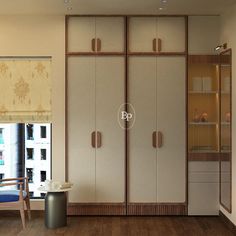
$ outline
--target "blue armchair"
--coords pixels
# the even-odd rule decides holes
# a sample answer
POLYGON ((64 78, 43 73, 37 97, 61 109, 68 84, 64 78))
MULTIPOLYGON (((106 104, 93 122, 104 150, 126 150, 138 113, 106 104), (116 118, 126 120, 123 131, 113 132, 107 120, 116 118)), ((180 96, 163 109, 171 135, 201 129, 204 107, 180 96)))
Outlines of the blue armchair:
POLYGON ((30 206, 30 200, 28 182, 28 177, 22 177, 20 178, 16 178, 2 179, 0 185, 0 187, 7 186, 15 186, 13 185, 19 186, 19 190, 0 190, 0 208, 5 208, 10 209, 8 208, 18 209, 20 210, 21 220, 22 220, 23 228, 25 228, 25 215, 24 208, 25 210, 24 203, 26 206, 28 214, 28 218, 30 221, 31 217, 30 206))

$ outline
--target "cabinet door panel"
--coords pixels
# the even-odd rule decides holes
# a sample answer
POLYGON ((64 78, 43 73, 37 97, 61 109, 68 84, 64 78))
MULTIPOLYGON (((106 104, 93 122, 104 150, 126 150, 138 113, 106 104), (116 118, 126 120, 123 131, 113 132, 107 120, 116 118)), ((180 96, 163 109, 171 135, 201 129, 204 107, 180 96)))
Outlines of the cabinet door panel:
POLYGON ((161 39, 162 44, 162 48, 161 52, 184 52, 185 50, 185 19, 182 17, 159 17, 157 20, 157 37, 161 39))
POLYGON ((95 57, 70 57, 68 61, 68 69, 69 73, 68 76, 68 160, 69 164, 68 174, 69 180, 74 184, 73 189, 69 194, 69 202, 95 202, 95 149, 91 147, 91 134, 95 129, 95 57))
POLYGON ((129 51, 132 52, 153 52, 153 39, 155 39, 157 35, 156 20, 157 22, 156 17, 131 17, 129 23, 129 51))
POLYGON ((97 17, 96 20, 96 37, 97 39, 101 39, 101 51, 104 52, 123 52, 124 50, 124 18, 120 17, 97 17))
POLYGON ((68 29, 68 51, 71 52, 92 52, 92 45, 91 40, 96 37, 95 36, 95 17, 71 17, 69 18, 68 29))
POLYGON ((157 150, 157 202, 185 202, 185 185, 186 156, 185 135, 185 107, 186 109, 185 100, 185 57, 159 57, 157 60, 157 130, 162 132, 163 136, 163 146, 157 150))
POLYGON ((125 130, 118 124, 117 116, 119 108, 124 102, 125 67, 125 61, 123 57, 97 57, 96 60, 96 130, 101 132, 101 147, 96 149, 96 202, 124 202, 125 190, 125 130))
POLYGON ((156 149, 152 145, 152 134, 156 129, 156 57, 131 57, 129 64, 129 101, 134 107, 136 114, 136 120, 133 127, 129 131, 129 202, 156 202, 156 172, 157 168, 156 157, 156 149))

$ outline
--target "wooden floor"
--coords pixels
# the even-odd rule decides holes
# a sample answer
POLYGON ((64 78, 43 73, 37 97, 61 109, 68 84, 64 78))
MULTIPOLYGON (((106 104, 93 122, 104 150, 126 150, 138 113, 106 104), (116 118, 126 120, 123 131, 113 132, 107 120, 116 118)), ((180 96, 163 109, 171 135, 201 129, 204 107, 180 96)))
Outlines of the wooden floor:
POLYGON ((61 235, 65 236, 69 235, 74 236, 178 236, 209 236, 207 235, 216 236, 220 236, 235 235, 228 230, 218 217, 68 217, 68 226, 66 227, 53 230, 46 229, 44 225, 44 220, 43 216, 33 216, 33 219, 27 224, 27 228, 23 231, 19 216, 2 216, 0 213, 0 235, 7 236, 14 236, 18 235, 29 236, 50 236, 61 235))

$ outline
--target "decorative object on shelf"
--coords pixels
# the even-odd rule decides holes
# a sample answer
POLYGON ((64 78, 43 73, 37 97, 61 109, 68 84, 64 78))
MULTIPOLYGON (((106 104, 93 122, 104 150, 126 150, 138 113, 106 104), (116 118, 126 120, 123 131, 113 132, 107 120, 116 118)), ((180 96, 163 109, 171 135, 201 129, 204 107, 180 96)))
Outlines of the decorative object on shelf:
POLYGON ((202 80, 202 87, 203 91, 212 91, 212 78, 210 77, 203 77, 202 80))
POLYGON ((200 120, 202 122, 208 122, 208 113, 207 112, 203 112, 201 115, 200 120))
POLYGON ((226 112, 225 115, 225 120, 226 122, 230 122, 231 121, 231 117, 230 112, 226 112))
POLYGON ((195 109, 194 112, 193 121, 196 122, 200 122, 200 116, 198 110, 199 109, 195 109))
POLYGON ((193 84, 192 90, 195 91, 202 91, 202 78, 200 77, 194 77, 192 78, 193 84))
POLYGON ((223 79, 224 83, 224 92, 230 92, 230 77, 226 77, 223 79))

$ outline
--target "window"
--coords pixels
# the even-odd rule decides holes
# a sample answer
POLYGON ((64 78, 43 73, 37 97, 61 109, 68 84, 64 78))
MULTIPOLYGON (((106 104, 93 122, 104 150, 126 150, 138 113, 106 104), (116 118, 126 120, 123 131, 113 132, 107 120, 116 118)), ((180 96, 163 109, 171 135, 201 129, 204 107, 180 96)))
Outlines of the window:
POLYGON ((0 123, 0 129, 4 136, 4 145, 0 145, 0 173, 3 174, 4 178, 18 177, 27 176, 29 179, 29 191, 32 192, 31 198, 42 198, 41 193, 38 188, 45 180, 51 178, 51 123, 23 123, 19 124, 15 123, 0 123), (41 139, 41 127, 46 127, 46 139, 41 139))
POLYGON ((41 198, 45 198, 46 194, 47 193, 40 193, 41 198))
POLYGON ((46 130, 46 126, 41 126, 40 129, 40 134, 41 138, 46 138, 47 135, 46 130))
POLYGON ((46 149, 41 149, 41 160, 46 160, 47 159, 46 156, 46 149))
POLYGON ((27 155, 26 153, 27 157, 27 160, 33 160, 34 158, 34 149, 32 148, 26 148, 27 155))
POLYGON ((0 144, 4 144, 3 133, 3 128, 0 128, 0 144))
POLYGON ((26 168, 26 173, 29 180, 29 183, 33 183, 33 168, 26 168))
POLYGON ((3 151, 0 151, 0 165, 4 165, 4 160, 3 151))
POLYGON ((27 127, 26 132, 27 130, 27 140, 33 140, 34 138, 34 125, 32 124, 27 124, 26 127, 27 127))
POLYGON ((46 178, 46 171, 40 171, 40 176, 41 182, 45 182, 46 178))
POLYGON ((30 191, 29 190, 29 194, 30 198, 34 197, 34 192, 30 191))
MULTIPOLYGON (((0 180, 1 180, 2 178, 3 180, 5 175, 2 173, 0 173, 0 180)), ((0 185, 2 182, 0 181, 0 185)))
POLYGON ((0 180, 5 178, 3 177, 5 176, 4 173, 0 173, 0 180))

